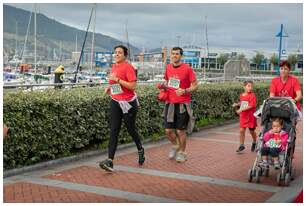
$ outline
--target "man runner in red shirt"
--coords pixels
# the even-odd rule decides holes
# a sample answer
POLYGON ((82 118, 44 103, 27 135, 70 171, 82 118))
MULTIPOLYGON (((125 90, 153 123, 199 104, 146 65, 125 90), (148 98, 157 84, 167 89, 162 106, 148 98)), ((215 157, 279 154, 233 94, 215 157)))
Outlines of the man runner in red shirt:
POLYGON ((166 134, 169 140, 172 144, 172 147, 169 156, 170 159, 174 159, 178 162, 183 162, 187 160, 187 156, 185 152, 186 146, 186 142, 187 136, 185 131, 189 125, 192 116, 192 112, 190 106, 190 93, 196 91, 198 87, 196 76, 191 67, 187 64, 181 62, 183 52, 182 48, 178 47, 174 47, 171 52, 171 64, 167 65, 164 78, 167 82, 168 100, 166 103, 164 111, 164 125, 166 134), (176 129, 178 137, 178 139, 175 133, 173 129, 176 129))

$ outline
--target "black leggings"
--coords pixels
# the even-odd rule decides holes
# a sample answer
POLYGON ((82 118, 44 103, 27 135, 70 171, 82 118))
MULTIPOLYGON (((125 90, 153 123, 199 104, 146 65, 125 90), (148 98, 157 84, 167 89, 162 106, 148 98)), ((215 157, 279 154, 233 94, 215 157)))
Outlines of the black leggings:
POLYGON ((278 157, 281 150, 279 149, 281 148, 276 148, 262 147, 261 152, 261 154, 262 156, 266 156, 270 154, 272 157, 278 157))
POLYGON ((136 145, 138 150, 142 150, 142 145, 140 139, 140 138, 136 129, 136 124, 137 105, 137 101, 135 100, 128 103, 133 107, 129 109, 128 113, 124 114, 123 113, 118 102, 111 100, 110 105, 110 122, 110 138, 108 148, 108 156, 110 159, 114 159, 115 154, 118 142, 118 138, 122 122, 122 117, 127 128, 128 132, 132 137, 136 145))

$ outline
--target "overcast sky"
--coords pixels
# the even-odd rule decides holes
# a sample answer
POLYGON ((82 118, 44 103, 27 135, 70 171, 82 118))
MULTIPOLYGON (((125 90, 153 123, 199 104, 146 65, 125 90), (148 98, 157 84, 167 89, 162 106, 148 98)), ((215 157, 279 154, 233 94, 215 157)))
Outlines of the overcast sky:
MULTIPOLYGON (((156 48, 162 45, 172 46, 177 45, 179 40, 180 46, 190 44, 206 47, 206 39, 204 26, 205 16, 207 16, 208 42, 210 48, 240 48, 254 50, 277 50, 279 40, 275 36, 280 30, 280 24, 283 23, 286 31, 289 36, 285 42, 288 46, 288 50, 297 50, 299 44, 302 51, 303 31, 303 9, 302 4, 226 4, 210 4, 206 3, 198 4, 126 4, 119 3, 115 4, 98 4, 97 9, 96 28, 96 32, 111 36, 126 42, 125 33, 125 25, 127 20, 129 39, 130 43, 140 48, 156 48)), ((76 27, 84 30, 86 29, 92 4, 38 4, 38 11, 62 23, 76 27)), ((32 11, 33 4, 14 4, 9 4, 10 5, 32 11)))

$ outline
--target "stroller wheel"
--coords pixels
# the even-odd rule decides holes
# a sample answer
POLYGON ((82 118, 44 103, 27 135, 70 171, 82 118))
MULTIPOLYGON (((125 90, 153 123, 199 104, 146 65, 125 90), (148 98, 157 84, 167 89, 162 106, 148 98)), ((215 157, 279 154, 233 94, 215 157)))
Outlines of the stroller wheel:
POLYGON ((263 176, 269 177, 269 169, 264 169, 263 174, 263 176))
POLYGON ((260 168, 259 169, 259 176, 262 176, 264 171, 264 169, 260 168))
POLYGON ((291 175, 290 173, 291 179, 292 180, 294 180, 296 171, 295 168, 292 167, 291 170, 291 175))
POLYGON ((281 172, 279 173, 277 173, 276 180, 278 185, 280 186, 281 184, 281 172))
POLYGON ((257 184, 258 183, 260 182, 260 178, 261 174, 260 175, 261 171, 260 170, 256 170, 255 176, 255 180, 257 184))
POLYGON ((252 169, 249 169, 248 172, 248 182, 252 182, 253 174, 253 173, 252 169))
POLYGON ((256 175, 256 169, 252 170, 252 176, 255 177, 256 175))
POLYGON ((291 177, 289 173, 286 173, 285 178, 285 183, 284 181, 285 185, 285 186, 289 186, 290 181, 291 177))

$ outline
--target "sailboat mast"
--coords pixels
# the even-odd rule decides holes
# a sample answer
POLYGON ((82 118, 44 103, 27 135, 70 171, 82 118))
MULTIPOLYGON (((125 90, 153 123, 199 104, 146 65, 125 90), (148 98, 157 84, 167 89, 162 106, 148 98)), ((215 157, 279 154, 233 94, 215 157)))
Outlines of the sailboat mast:
POLYGON ((36 28, 36 16, 37 6, 35 3, 35 7, 34 20, 34 64, 35 76, 37 72, 36 57, 37 54, 36 51, 37 53, 36 48, 36 42, 37 44, 36 40, 37 36, 35 35, 37 35, 36 31, 37 33, 36 28))
POLYGON ((60 64, 62 60, 62 41, 60 41, 60 51, 59 49, 60 55, 59 59, 60 63, 59 61, 60 64))
POLYGON ((16 28, 15 33, 16 31, 15 36, 15 55, 17 59, 18 54, 17 50, 18 52, 18 21, 16 21, 16 26, 15 24, 16 28))
POLYGON ((82 47, 80 54, 80 57, 79 58, 76 73, 75 71, 74 83, 77 83, 77 75, 79 70, 80 62, 82 57, 85 44, 86 41, 89 28, 92 16, 94 7, 91 9, 91 12, 90 17, 87 28, 85 35, 85 36, 82 47))
POLYGON ((77 52, 77 34, 76 34, 75 47, 75 52, 77 52))
POLYGON ((24 44, 23 49, 20 56, 21 60, 23 60, 23 54, 25 53, 27 41, 28 39, 29 30, 32 16, 33 12, 33 8, 32 11, 30 15, 28 24, 27 28, 26 37, 25 35, 25 40, 24 44))
POLYGON ((96 12, 97 4, 94 4, 94 21, 93 26, 92 41, 91 56, 91 69, 90 69, 93 74, 93 69, 94 53, 94 48, 95 32, 96 16, 96 12))
POLYGON ((126 28, 125 26, 126 32, 126 36, 128 51, 129 51, 128 54, 128 60, 131 61, 131 51, 129 43, 128 30, 127 28, 128 20, 126 20, 126 28))

